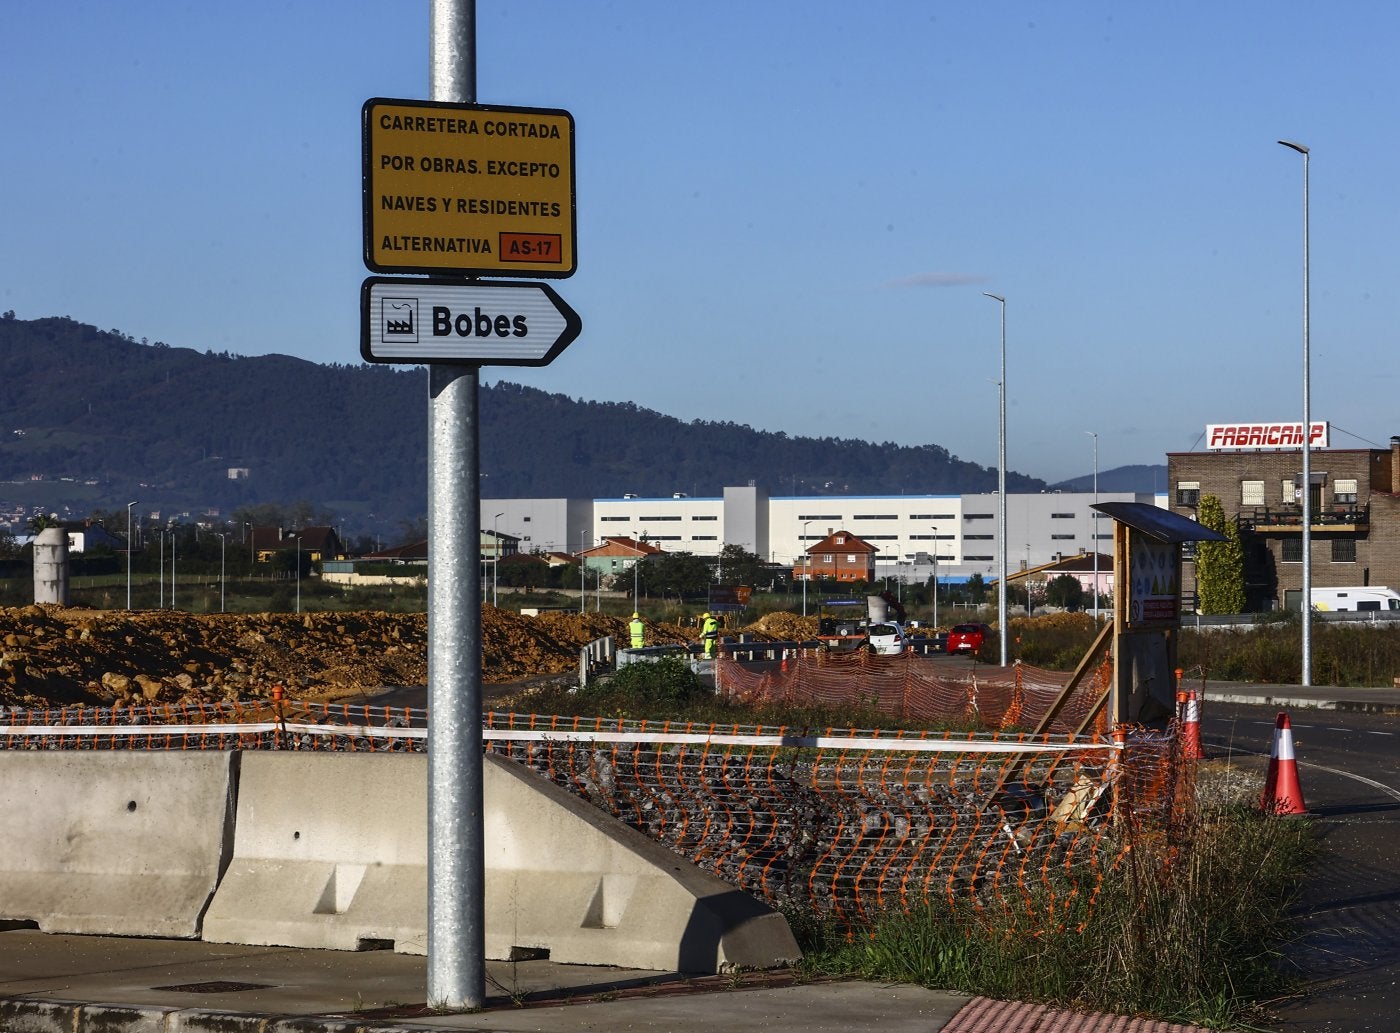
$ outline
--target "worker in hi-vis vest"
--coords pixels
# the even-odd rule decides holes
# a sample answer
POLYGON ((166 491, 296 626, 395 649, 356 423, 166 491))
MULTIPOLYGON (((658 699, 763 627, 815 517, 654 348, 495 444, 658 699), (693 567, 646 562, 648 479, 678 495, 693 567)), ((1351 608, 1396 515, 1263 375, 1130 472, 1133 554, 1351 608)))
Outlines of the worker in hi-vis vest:
POLYGON ((713 657, 716 651, 718 640, 719 624, 717 619, 707 611, 701 617, 701 636, 705 657, 713 657))
POLYGON ((642 648, 644 645, 645 625, 638 613, 634 612, 629 623, 630 643, 632 648, 642 648))

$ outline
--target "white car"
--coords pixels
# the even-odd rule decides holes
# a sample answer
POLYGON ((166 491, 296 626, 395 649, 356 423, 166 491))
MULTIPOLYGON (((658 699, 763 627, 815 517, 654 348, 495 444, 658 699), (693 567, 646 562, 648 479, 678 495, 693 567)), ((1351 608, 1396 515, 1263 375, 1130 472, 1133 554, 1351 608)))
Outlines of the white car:
POLYGON ((885 622, 870 625, 868 629, 868 639, 871 651, 879 655, 896 655, 905 651, 907 647, 907 641, 903 630, 897 623, 885 622))

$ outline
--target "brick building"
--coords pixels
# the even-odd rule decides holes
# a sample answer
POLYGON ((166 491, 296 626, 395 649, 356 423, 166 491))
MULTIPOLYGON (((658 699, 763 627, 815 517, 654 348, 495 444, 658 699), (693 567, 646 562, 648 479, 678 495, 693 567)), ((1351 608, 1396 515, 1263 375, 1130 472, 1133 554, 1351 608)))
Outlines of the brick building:
POLYGON ((875 577, 875 558, 880 549, 845 530, 832 530, 821 541, 805 550, 806 557, 803 563, 793 568, 793 578, 811 580, 828 579, 839 581, 873 581, 875 577))
MULTIPOLYGON (((1222 437, 1239 444, 1206 451, 1168 454, 1169 510, 1194 519, 1201 496, 1213 495, 1219 498, 1227 518, 1238 523, 1244 547, 1247 609, 1265 610, 1297 606, 1302 586, 1302 448, 1259 445, 1268 435, 1222 437)), ((1400 588, 1400 437, 1392 437, 1390 449, 1356 449, 1310 448, 1310 479, 1312 587, 1379 585, 1400 588)), ((1196 591, 1195 564, 1184 556, 1182 590, 1188 602, 1196 591)), ((1222 440, 1221 433, 1208 433, 1208 440, 1222 440)), ((1268 429, 1239 425, 1237 429, 1268 429)))

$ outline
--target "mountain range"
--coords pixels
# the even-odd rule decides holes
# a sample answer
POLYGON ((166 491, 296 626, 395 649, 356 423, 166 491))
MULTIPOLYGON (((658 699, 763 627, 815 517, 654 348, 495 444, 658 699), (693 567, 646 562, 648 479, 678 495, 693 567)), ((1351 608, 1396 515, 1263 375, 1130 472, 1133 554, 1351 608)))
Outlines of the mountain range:
MULTIPOLYGON (((7 311, 0 326, 0 517, 41 510, 80 516, 99 509, 120 511, 131 500, 175 514, 231 513, 241 507, 309 501, 356 533, 373 533, 421 519, 427 505, 427 370, 375 364, 319 364, 284 355, 252 357, 152 343, 59 316, 22 321, 7 311)), ((935 444, 908 446, 851 439, 796 437, 729 422, 682 421, 631 403, 592 402, 505 382, 481 385, 479 407, 483 497, 584 497, 718 495, 726 485, 758 484, 776 495, 959 493, 995 491, 997 470, 962 460, 935 444)), ((1102 491, 1153 491, 1165 482, 1164 467, 1135 466, 1099 472, 1102 491)), ((1091 476, 1056 485, 1008 470, 1008 491, 1089 490, 1091 476)))

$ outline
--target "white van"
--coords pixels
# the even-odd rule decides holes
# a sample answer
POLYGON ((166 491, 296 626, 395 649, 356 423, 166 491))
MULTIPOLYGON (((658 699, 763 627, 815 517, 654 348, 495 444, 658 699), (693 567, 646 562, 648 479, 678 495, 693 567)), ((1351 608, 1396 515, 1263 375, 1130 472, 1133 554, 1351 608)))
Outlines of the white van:
POLYGON ((1400 611, 1400 594, 1390 588, 1382 586, 1312 588, 1312 603, 1315 610, 1322 612, 1364 611, 1400 611))

